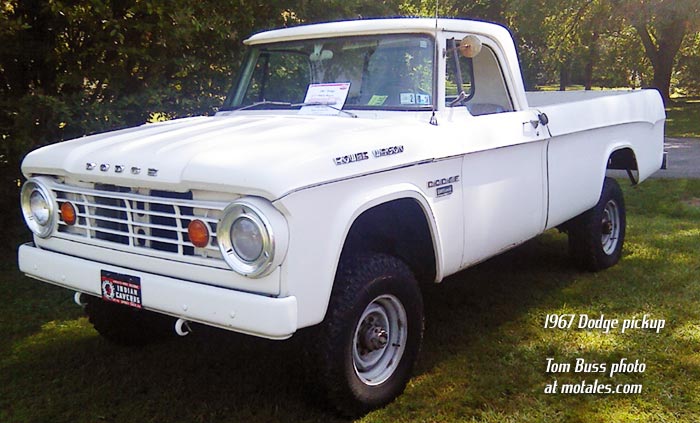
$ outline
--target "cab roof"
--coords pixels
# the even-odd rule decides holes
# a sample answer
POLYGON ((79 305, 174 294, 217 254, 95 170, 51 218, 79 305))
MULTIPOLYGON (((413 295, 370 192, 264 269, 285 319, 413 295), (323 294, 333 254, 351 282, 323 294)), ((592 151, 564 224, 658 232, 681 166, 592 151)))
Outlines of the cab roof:
MULTIPOLYGON (((247 45, 253 45, 266 43, 330 37, 337 36, 348 36, 378 34, 407 33, 434 33, 436 29, 436 20, 428 18, 392 18, 390 19, 373 19, 333 22, 298 26, 262 32, 254 35, 243 41, 247 45)), ((504 37, 510 39, 510 35, 507 29, 497 24, 478 21, 455 19, 437 19, 437 31, 472 33, 487 35, 497 39, 504 37)))

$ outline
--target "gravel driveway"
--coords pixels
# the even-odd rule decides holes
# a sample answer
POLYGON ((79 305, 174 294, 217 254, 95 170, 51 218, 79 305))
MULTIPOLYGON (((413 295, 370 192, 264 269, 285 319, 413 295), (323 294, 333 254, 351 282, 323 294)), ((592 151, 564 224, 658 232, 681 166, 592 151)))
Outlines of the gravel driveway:
POLYGON ((694 138, 665 138, 665 149, 668 153, 667 162, 668 169, 660 170, 653 174, 651 178, 689 178, 700 179, 700 139, 694 138))

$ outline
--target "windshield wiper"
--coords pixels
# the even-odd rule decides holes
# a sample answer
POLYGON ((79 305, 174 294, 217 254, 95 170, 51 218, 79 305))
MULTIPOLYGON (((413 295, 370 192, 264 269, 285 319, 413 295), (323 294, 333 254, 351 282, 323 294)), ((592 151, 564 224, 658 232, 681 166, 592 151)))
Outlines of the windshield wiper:
POLYGON ((289 102, 273 101, 263 100, 261 101, 255 102, 251 104, 239 107, 232 107, 224 109, 224 111, 238 111, 250 109, 260 106, 265 105, 277 106, 286 107, 291 107, 294 105, 289 102))
POLYGON ((331 108, 354 118, 359 117, 353 113, 334 106, 333 103, 317 102, 297 103, 274 101, 262 100, 264 101, 254 102, 254 103, 236 108, 225 108, 220 111, 239 111, 251 109, 259 106, 266 105, 284 107, 293 108, 293 107, 316 106, 325 106, 331 108))
POLYGON ((325 106, 335 110, 341 113, 343 113, 353 118, 358 118, 358 115, 355 114, 346 110, 334 106, 334 103, 318 102, 310 102, 306 103, 299 103, 291 105, 294 107, 313 106, 325 106))

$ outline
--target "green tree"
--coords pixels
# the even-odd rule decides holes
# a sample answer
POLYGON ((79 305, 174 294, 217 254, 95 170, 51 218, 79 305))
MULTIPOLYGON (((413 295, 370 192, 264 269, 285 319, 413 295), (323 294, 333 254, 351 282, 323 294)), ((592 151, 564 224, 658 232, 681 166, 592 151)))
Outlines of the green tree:
MULTIPOLYGON (((583 84, 586 89, 591 89, 594 83, 598 81, 595 70, 601 71, 598 65, 602 54, 614 35, 619 34, 623 24, 622 19, 615 15, 608 0, 567 0, 563 1, 545 0, 513 0, 508 9, 510 26, 516 29, 521 47, 525 45, 532 56, 529 61, 537 60, 544 78, 539 77, 541 83, 550 83, 558 80, 560 90, 565 90, 567 86, 574 82, 583 84)), ((523 57, 523 64, 527 65, 528 61, 523 57)))
MULTIPOLYGON (((286 4, 244 0, 233 2, 206 0, 198 2, 172 2, 165 0, 5 0, 0 6, 0 201, 15 203, 18 193, 19 168, 22 157, 37 146, 104 130, 143 123, 154 113, 160 116, 183 116, 209 112, 221 102, 231 84, 242 55, 241 41, 253 32, 286 24, 282 13, 286 4)), ((16 221, 4 219, 1 225, 4 233, 18 227, 16 221)))
POLYGON ((696 30, 700 24, 700 0, 636 0, 613 0, 621 15, 625 16, 636 30, 640 38, 646 54, 653 68, 654 73, 652 85, 659 90, 667 103, 670 99, 670 91, 672 75, 678 54, 686 36, 696 30))
POLYGON ((638 88, 651 85, 653 71, 634 28, 624 23, 617 31, 613 31, 601 38, 599 45, 599 51, 594 78, 594 84, 603 87, 621 87, 638 88))
POLYGON ((681 49, 680 55, 676 69, 674 73, 677 90, 682 94, 687 95, 700 95, 700 32, 696 32, 690 36, 687 36, 681 49))
POLYGON ((360 19, 384 17, 399 16, 401 0, 379 0, 375 1, 361 0, 297 0, 287 2, 287 10, 295 19, 288 22, 288 24, 320 22, 351 19, 360 19))

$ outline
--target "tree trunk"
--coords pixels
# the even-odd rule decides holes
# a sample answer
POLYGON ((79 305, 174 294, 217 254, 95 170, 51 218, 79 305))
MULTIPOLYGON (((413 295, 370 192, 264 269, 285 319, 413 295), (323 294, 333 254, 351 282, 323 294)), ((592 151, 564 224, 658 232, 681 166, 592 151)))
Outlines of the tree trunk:
POLYGON ((568 84, 569 86, 569 67, 567 62, 562 62, 561 64, 560 62, 559 77, 560 82, 559 87, 559 91, 565 91, 567 86, 568 84))
POLYGON ((590 58, 586 63, 584 70, 584 87, 587 91, 592 89, 593 69, 593 62, 590 58))
POLYGON ((594 31, 591 38, 589 42, 588 50, 588 54, 586 56, 586 61, 584 71, 584 80, 585 90, 592 90, 593 75, 594 65, 597 60, 598 54, 598 47, 599 33, 596 31, 594 31))
POLYGON ((654 66, 653 87, 659 90, 663 98, 665 104, 669 104, 670 100, 670 94, 671 78, 674 62, 674 58, 660 57, 656 66, 654 66))
POLYGON ((657 27, 655 32, 646 22, 634 26, 640 37, 647 56, 651 62, 654 71, 653 82, 653 87, 659 90, 666 104, 670 103, 670 90, 671 76, 676 56, 679 50, 687 31, 687 22, 679 18, 668 21, 657 27))

